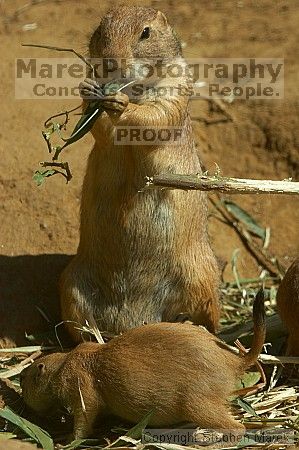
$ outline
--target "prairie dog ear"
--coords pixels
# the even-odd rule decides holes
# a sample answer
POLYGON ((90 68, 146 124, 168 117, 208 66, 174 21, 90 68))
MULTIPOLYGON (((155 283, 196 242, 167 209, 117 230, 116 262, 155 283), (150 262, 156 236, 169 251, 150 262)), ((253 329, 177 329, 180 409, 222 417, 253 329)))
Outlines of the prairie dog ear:
POLYGON ((166 16, 160 11, 158 11, 157 14, 157 20, 165 26, 168 26, 168 22, 166 16))
POLYGON ((37 367, 38 371, 38 375, 40 375, 44 374, 45 370, 45 364, 43 363, 39 363, 37 367))

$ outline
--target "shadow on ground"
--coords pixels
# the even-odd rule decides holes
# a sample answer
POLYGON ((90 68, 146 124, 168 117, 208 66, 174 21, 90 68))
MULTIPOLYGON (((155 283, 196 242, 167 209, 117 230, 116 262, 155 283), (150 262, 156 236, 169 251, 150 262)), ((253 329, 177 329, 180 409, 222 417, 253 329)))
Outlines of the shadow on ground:
POLYGON ((9 346, 13 341, 17 346, 24 345, 30 345, 30 341, 26 337, 26 335, 32 335, 36 337, 36 342, 43 343, 48 339, 47 333, 53 331, 54 325, 60 322, 58 286, 59 277, 63 270, 70 260, 72 256, 61 254, 43 254, 39 255, 26 255, 12 257, 8 256, 0 255, 0 348, 1 346, 1 339, 5 338, 9 346))

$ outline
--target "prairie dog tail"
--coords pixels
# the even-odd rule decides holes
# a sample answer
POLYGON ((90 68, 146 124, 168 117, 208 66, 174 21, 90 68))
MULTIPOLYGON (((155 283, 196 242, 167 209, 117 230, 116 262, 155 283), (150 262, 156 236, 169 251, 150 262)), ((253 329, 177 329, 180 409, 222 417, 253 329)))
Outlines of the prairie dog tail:
POLYGON ((264 292, 261 288, 256 295, 253 306, 253 328, 254 332, 253 339, 250 351, 244 355, 244 365, 245 369, 249 367, 255 363, 258 357, 262 350, 265 339, 266 331, 265 317, 264 298, 264 292))

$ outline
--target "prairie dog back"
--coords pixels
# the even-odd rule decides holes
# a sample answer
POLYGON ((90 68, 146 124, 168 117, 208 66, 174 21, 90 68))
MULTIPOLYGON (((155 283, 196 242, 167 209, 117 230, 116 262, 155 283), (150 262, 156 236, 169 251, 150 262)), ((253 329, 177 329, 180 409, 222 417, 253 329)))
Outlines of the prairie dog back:
POLYGON ((161 427, 175 425, 182 422, 193 423, 203 428, 209 428, 244 431, 244 426, 235 420, 228 409, 227 398, 234 390, 237 377, 249 366, 255 362, 263 346, 265 331, 263 296, 259 295, 255 301, 254 316, 254 337, 251 349, 244 357, 234 353, 228 346, 202 327, 196 327, 190 324, 158 323, 132 329, 113 339, 107 344, 85 343, 68 353, 57 353, 41 358, 22 372, 21 384, 25 402, 37 412, 46 413, 45 406, 51 409, 60 404, 71 409, 75 417, 74 433, 76 438, 88 437, 92 431, 97 416, 105 416, 112 413, 134 423, 139 422, 147 412, 154 410, 149 425, 161 427), (85 405, 85 412, 82 408, 82 397, 85 405))

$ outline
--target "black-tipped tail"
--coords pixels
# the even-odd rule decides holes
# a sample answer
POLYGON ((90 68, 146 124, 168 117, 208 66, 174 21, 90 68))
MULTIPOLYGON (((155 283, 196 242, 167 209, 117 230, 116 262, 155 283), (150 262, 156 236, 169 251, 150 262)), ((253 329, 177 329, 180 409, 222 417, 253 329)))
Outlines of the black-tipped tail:
POLYGON ((265 341, 266 329, 265 315, 264 298, 264 292, 261 288, 256 295, 253 306, 253 320, 254 326, 253 328, 254 332, 253 339, 250 351, 244 355, 245 364, 245 368, 249 367, 255 363, 258 357, 262 350, 265 341))

